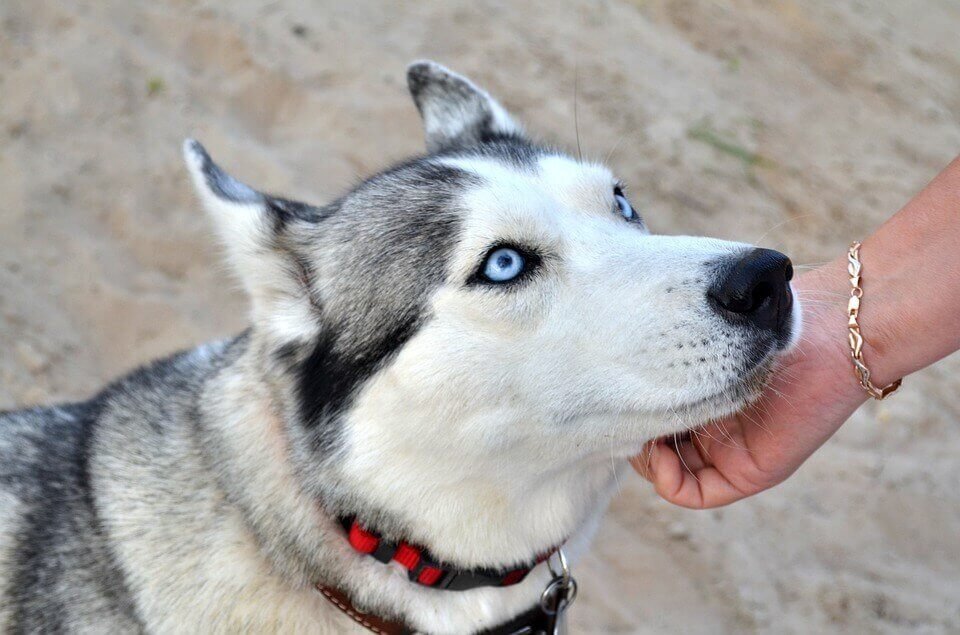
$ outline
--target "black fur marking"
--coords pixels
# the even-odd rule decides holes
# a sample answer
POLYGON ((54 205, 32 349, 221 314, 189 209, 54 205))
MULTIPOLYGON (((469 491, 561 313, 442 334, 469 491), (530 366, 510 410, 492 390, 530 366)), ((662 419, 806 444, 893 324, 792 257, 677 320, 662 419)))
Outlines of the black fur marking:
POLYGON ((422 93, 429 85, 433 79, 434 75, 431 70, 435 67, 429 63, 418 63, 410 66, 407 73, 407 80, 408 88, 419 107, 419 97, 422 93))
POLYGON ((332 424, 338 415, 345 410, 357 387, 368 378, 416 332, 417 323, 412 317, 399 322, 377 342, 362 352, 347 354, 336 352, 334 337, 325 334, 318 340, 309 356, 297 369, 297 388, 302 418, 308 428, 318 429, 314 440, 314 449, 321 451, 330 451, 335 441, 328 433, 326 424, 332 424))
POLYGON ((292 342, 279 347, 273 354, 273 359, 282 366, 291 367, 295 365, 300 351, 300 344, 292 342))
POLYGON ((489 132, 484 135, 481 143, 469 145, 456 145, 446 148, 433 156, 456 158, 485 158, 500 161, 518 169, 527 170, 534 170, 538 160, 545 155, 560 153, 533 143, 519 135, 489 132))
POLYGON ((289 221, 294 219, 312 223, 321 220, 323 216, 323 210, 314 206, 308 204, 274 196, 265 196, 266 205, 278 224, 277 231, 281 230, 286 226, 289 221))

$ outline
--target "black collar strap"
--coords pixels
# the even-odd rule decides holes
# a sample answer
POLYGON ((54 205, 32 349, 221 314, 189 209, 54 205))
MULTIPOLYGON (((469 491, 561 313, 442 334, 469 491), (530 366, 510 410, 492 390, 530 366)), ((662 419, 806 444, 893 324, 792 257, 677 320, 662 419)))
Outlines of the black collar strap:
POLYGON ((522 581, 535 566, 550 557, 557 549, 542 554, 529 564, 510 570, 498 570, 482 568, 472 569, 459 569, 442 566, 425 548, 418 547, 405 542, 393 543, 386 540, 376 533, 364 527, 353 518, 340 519, 351 545, 356 551, 370 555, 382 563, 397 562, 407 570, 409 579, 418 584, 432 588, 459 591, 486 586, 502 587, 514 585, 522 581))

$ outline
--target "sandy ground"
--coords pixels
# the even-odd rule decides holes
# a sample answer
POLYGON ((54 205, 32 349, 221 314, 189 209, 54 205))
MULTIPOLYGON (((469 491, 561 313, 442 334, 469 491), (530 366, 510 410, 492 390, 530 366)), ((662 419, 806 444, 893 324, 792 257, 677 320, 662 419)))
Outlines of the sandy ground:
MULTIPOLYGON (((243 328, 245 303, 221 265, 181 164, 178 149, 184 135, 197 135, 234 172, 267 189, 322 203, 368 172, 421 149, 420 126, 404 87, 403 68, 412 58, 433 57, 480 80, 543 137, 574 148, 574 77, 578 79, 579 125, 584 154, 609 161, 631 186, 632 197, 656 232, 717 234, 780 247, 801 263, 826 262, 897 209, 960 150, 960 6, 955 2, 762 2, 622 1, 528 4, 481 1, 395 3, 276 2, 65 2, 2 0, 0 18, 0 408, 87 396, 108 379, 152 357, 243 328)), ((787 484, 745 503, 712 512, 689 512, 664 504, 637 478, 626 479, 589 559, 577 568, 583 593, 572 614, 575 633, 663 633, 960 632, 960 407, 957 402, 960 359, 955 357, 909 379, 898 398, 865 408, 787 484)))

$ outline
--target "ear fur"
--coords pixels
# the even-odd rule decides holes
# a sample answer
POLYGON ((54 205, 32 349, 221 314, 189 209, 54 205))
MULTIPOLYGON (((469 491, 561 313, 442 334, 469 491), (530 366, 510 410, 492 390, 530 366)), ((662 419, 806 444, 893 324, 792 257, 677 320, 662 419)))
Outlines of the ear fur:
POLYGON ((296 222, 307 223, 319 215, 319 210, 310 206, 266 195, 246 185, 224 171, 215 163, 202 145, 193 139, 186 139, 183 145, 184 158, 201 201, 213 220, 216 231, 225 247, 229 261, 241 280, 251 300, 253 322, 266 328, 282 339, 302 339, 315 333, 317 323, 309 280, 286 235, 289 225, 296 222))
POLYGON ((523 133, 522 129, 499 103, 468 79, 432 61, 416 61, 408 67, 407 78, 409 90, 423 119, 428 152, 435 152, 457 146, 477 144, 499 136, 519 136, 523 133))

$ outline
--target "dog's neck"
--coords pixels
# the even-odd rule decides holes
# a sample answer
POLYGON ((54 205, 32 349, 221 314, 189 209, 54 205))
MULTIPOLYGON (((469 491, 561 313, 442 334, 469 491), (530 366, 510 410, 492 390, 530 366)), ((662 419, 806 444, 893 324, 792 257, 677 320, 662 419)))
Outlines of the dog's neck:
POLYGON ((521 443, 505 443, 495 437, 476 442, 468 430, 532 427, 529 413, 493 405, 477 408, 425 399, 405 378, 388 373, 373 379, 357 397, 340 428, 344 452, 330 467, 336 472, 336 487, 325 492, 342 504, 338 511, 367 519, 383 531, 423 544, 439 557, 458 566, 503 568, 528 561, 532 557, 554 547, 576 532, 598 508, 606 505, 619 462, 613 462, 608 452, 569 457, 570 439, 555 434, 532 434, 521 443))
MULTIPOLYGON (((339 588, 360 606, 373 609, 376 614, 404 618, 411 626, 433 632, 460 632, 493 626, 532 607, 551 578, 545 566, 538 566, 518 585, 502 588, 487 587, 441 594, 412 583, 404 572, 353 550, 336 516, 362 513, 388 534, 401 536, 424 546, 446 562, 462 568, 502 568, 524 561, 564 541, 571 560, 584 551, 609 497, 612 480, 609 459, 553 469, 546 474, 530 461, 513 469, 491 469, 487 476, 471 455, 459 458, 454 451, 431 458, 432 450, 422 454, 416 438, 398 431, 394 417, 365 418, 365 430, 355 426, 343 443, 355 454, 332 454, 310 467, 297 452, 297 424, 288 416, 293 408, 278 401, 276 391, 261 379, 262 356, 252 346, 208 385, 205 397, 206 443, 223 467, 221 481, 227 499, 237 503, 273 568, 296 587, 311 587, 318 582, 339 588), (381 444, 362 445, 366 434, 379 436, 381 444)), ((353 408, 351 418, 370 413, 369 408, 353 408)))

